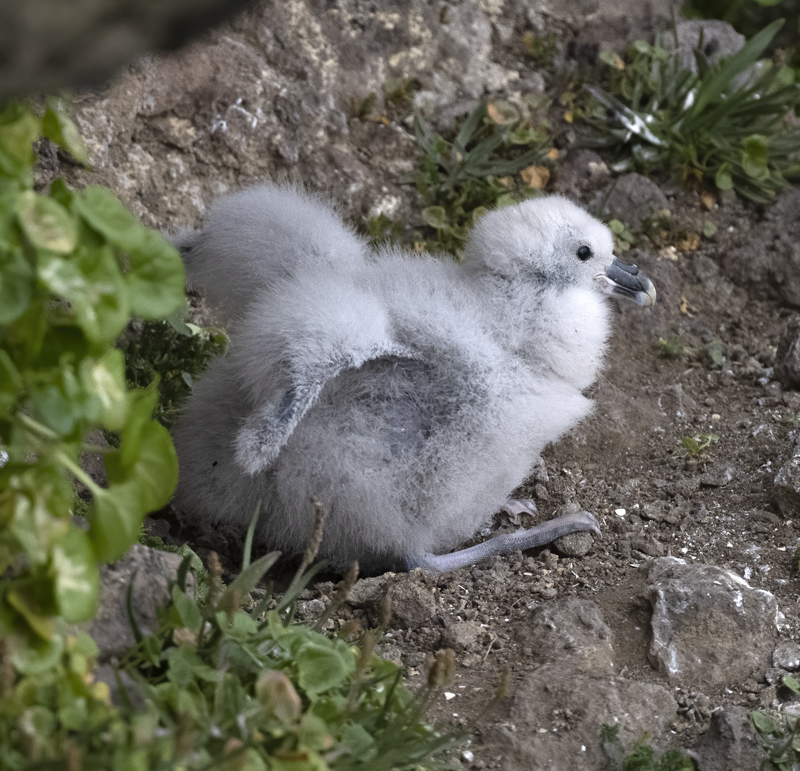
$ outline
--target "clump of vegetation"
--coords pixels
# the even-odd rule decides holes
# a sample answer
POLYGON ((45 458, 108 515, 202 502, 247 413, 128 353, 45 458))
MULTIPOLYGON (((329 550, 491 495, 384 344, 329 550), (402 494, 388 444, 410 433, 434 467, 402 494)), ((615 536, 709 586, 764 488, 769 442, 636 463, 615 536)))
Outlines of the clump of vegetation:
POLYGON ((792 116, 800 103, 800 86, 795 81, 795 73, 777 54, 774 61, 757 61, 781 27, 780 19, 758 33, 736 55, 713 65, 699 52, 697 73, 682 67, 676 50, 669 50, 663 34, 658 35, 654 45, 638 40, 629 51, 627 60, 609 68, 609 90, 585 86, 594 98, 594 106, 584 113, 584 119, 595 129, 596 137, 589 143, 616 151, 618 157, 612 168, 618 172, 634 170, 644 173, 675 170, 682 181, 689 184, 711 184, 722 190, 733 189, 742 196, 759 203, 769 203, 794 180, 800 178, 800 129, 792 116))
MULTIPOLYGON (((177 460, 168 432, 150 418, 158 397, 155 388, 127 390, 123 354, 113 344, 133 316, 151 320, 171 314, 184 298, 184 271, 178 252, 159 234, 142 226, 106 188, 91 186, 77 193, 56 179, 46 196, 33 191, 34 143, 43 135, 68 151, 79 162, 86 163, 86 153, 74 125, 50 101, 42 118, 20 104, 11 104, 0 116, 0 445, 0 635, 3 639, 6 689, 31 688, 24 677, 49 673, 71 652, 64 624, 89 620, 95 613, 99 584, 98 564, 119 558, 137 540, 144 516, 167 503, 177 483, 177 460), (82 470, 77 457, 87 449, 86 438, 96 428, 115 433, 117 446, 102 450, 109 485, 102 489, 82 470), (73 478, 91 491, 88 533, 72 523, 73 478)), ((62 702, 72 704, 86 689, 73 678, 62 683, 62 702)))
POLYGON ((404 234, 404 227, 402 223, 394 220, 382 213, 376 217, 367 219, 365 225, 366 232, 370 239, 370 244, 375 247, 387 244, 392 244, 401 241, 404 234))
POLYGON ((749 713, 749 718, 759 743, 768 755, 768 759, 761 764, 761 771, 792 771, 797 768, 800 763, 800 734, 798 730, 798 719, 784 714, 774 717, 760 710, 755 710, 749 713))
POLYGON ((673 359, 679 359, 684 357, 689 351, 680 338, 676 336, 672 336, 665 338, 660 338, 656 341, 659 354, 662 358, 673 359))
MULTIPOLYGON (((247 611, 241 605, 279 556, 274 552, 250 563, 247 555, 241 572, 227 588, 222 582, 220 562, 212 560, 204 594, 199 594, 197 576, 190 580, 196 556, 187 555, 170 587, 171 604, 159 610, 160 627, 152 633, 139 629, 127 600, 137 646, 126 655, 117 678, 118 706, 110 704, 109 687, 92 679, 98 649, 85 634, 71 641, 59 661, 44 672, 33 673, 6 693, 0 716, 0 751, 9 769, 28 769, 68 761, 68 768, 107 768, 116 770, 233 768, 248 771, 342 771, 352 769, 425 771, 446 768, 445 754, 463 742, 463 737, 439 732, 423 720, 429 701, 452 676, 453 655, 442 651, 428 673, 427 685, 416 695, 406 690, 399 667, 372 654, 378 635, 352 628, 333 638, 319 631, 346 596, 358 573, 355 565, 345 577, 331 606, 313 628, 293 622, 295 601, 319 566, 307 569, 314 556, 312 548, 283 598, 266 593, 247 611), (64 684, 72 680, 77 693, 65 700, 64 684), (357 645, 347 639, 361 637, 357 645)), ((244 554, 250 555, 255 519, 248 533, 244 554)))
POLYGON ((422 215, 427 225, 434 230, 433 247, 460 256, 469 228, 490 207, 508 205, 538 194, 549 178, 549 169, 541 164, 548 158, 548 139, 546 123, 540 113, 546 106, 535 98, 522 110, 508 102, 483 103, 465 119, 451 143, 434 130, 420 114, 415 115, 414 132, 423 154, 418 170, 404 182, 415 184, 426 205, 422 215), (521 174, 520 180, 513 179, 515 174, 521 174))
POLYGON ((649 742, 649 738, 646 734, 634 744, 630 751, 626 752, 619 737, 619 726, 611 726, 604 724, 601 728, 601 744, 609 760, 608 771, 693 771, 694 765, 686 753, 679 749, 669 749, 657 758, 655 750, 649 742))
POLYGON ((685 436, 682 440, 682 445, 692 457, 696 458, 700 457, 705 450, 711 445, 719 441, 719 436, 714 434, 701 434, 694 436, 685 436))
POLYGON ((154 416, 161 424, 168 428, 172 426, 181 405, 190 392, 195 378, 205 367, 212 358, 223 351, 228 340, 223 331, 211 329, 201 329, 194 325, 177 321, 157 320, 135 325, 122 346, 125 359, 125 374, 129 387, 144 388, 155 380, 157 384, 159 397, 154 416))
POLYGON ((714 339, 705 345, 704 350, 706 356, 714 368, 722 369, 727 365, 729 360, 726 354, 726 346, 720 339, 714 339))
POLYGON ((684 17, 691 18, 720 19, 729 23, 748 39, 777 19, 785 19, 786 23, 774 40, 772 46, 788 50, 794 50, 792 65, 800 66, 800 7, 795 0, 685 0, 681 12, 684 17))

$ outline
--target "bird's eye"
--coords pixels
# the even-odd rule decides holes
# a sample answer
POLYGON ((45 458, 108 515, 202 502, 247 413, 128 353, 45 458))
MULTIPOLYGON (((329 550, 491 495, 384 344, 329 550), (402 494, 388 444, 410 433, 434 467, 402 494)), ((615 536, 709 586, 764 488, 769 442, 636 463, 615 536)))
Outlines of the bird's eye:
POLYGON ((592 257, 593 253, 590 247, 583 245, 577 251, 577 256, 581 261, 585 261, 592 257))

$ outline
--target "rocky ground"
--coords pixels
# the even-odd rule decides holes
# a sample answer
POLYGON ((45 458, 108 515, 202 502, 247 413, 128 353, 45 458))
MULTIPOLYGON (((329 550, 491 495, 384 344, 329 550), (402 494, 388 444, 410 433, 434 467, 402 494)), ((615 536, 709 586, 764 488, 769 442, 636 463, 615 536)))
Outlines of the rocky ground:
MULTIPOLYGON (((800 418, 800 372, 793 309, 800 308, 800 194, 793 192, 768 209, 636 177, 613 181, 601 158, 571 146, 575 132, 557 125, 563 154, 551 186, 590 207, 602 202, 633 231, 648 230, 625 257, 638 263, 656 284, 660 298, 651 310, 619 304, 607 368, 594 389, 595 414, 544 454, 543 465, 517 495, 535 499, 542 517, 573 503, 598 515, 604 534, 590 543, 568 545, 572 557, 551 549, 494 560, 444 575, 389 575, 360 580, 343 615, 375 623, 383 595, 393 597, 393 612, 381 653, 403 664, 411 684, 423 682, 426 656, 448 646, 456 651, 458 674, 432 710, 441 723, 475 730, 475 739, 461 762, 470 769, 604 769, 599 726, 618 723, 627 745, 648 731, 656 745, 693 747, 701 770, 758 768, 760 755, 744 724, 747 709, 793 705, 781 677, 800 668, 797 559, 794 555, 800 531, 800 459, 794 456, 800 418), (670 209, 670 220, 650 225, 642 220, 658 209, 670 209), (718 438, 694 454, 682 442, 689 436, 700 445, 711 435, 718 438)), ((419 199, 398 177, 414 167, 418 152, 406 120, 366 121, 355 118, 353 105, 376 91, 375 115, 382 115, 381 85, 389 78, 417 76, 422 86, 416 97, 429 118, 444 128, 484 95, 509 97, 545 89, 557 94, 559 67, 582 66, 602 47, 622 45, 651 26, 654 14, 646 3, 570 1, 553 6, 486 0, 396 6, 386 3, 292 1, 259 6, 207 40, 171 57, 140 60, 102 92, 78 96, 75 116, 90 148, 95 173, 76 169, 54 154, 40 169, 40 185, 62 173, 74 184, 106 183, 150 225, 167 229, 196 223, 212 196, 254 181, 288 174, 343 201, 345 214, 356 224, 380 213, 418 225, 419 199), (523 33, 560 35, 555 70, 541 71, 521 54, 523 33)), ((235 534, 194 534, 193 546, 220 550, 236 561, 241 546, 235 534)), ((300 613, 315 616, 333 591, 329 581, 307 591, 300 613)), ((530 523, 497 517, 493 532, 530 523)), ((155 528, 178 537, 177 520, 167 518, 155 528)))

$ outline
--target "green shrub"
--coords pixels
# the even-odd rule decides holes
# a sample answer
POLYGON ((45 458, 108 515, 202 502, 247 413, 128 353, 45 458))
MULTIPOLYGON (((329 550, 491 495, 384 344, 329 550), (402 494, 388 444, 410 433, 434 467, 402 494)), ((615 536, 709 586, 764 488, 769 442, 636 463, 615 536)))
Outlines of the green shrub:
POLYGON ((142 226, 107 189, 95 186, 73 192, 58 178, 44 196, 33 191, 34 144, 42 134, 86 164, 86 154, 73 124, 50 103, 41 119, 23 105, 11 104, 0 117, 0 447, 3 453, 0 474, 0 628, 7 659, 20 673, 41 674, 59 663, 68 648, 63 625, 93 618, 98 595, 98 563, 117 559, 138 539, 143 516, 167 503, 177 482, 177 460, 168 432, 150 419, 158 396, 155 388, 127 390, 123 353, 113 345, 131 318, 154 319, 170 314, 184 297, 184 271, 178 252, 159 234, 142 226), (79 467, 79 454, 87 448, 87 435, 102 428, 119 436, 118 447, 102 450, 109 485, 102 489, 79 467), (87 533, 72 523, 73 479, 79 479, 92 493, 87 533))
POLYGON ((638 40, 629 51, 627 64, 621 60, 610 68, 608 91, 592 86, 585 87, 594 98, 594 106, 582 116, 596 131, 587 143, 614 150, 619 157, 612 167, 617 172, 630 171, 675 173, 683 182, 712 184, 721 189, 734 189, 741 195, 759 203, 771 203, 777 193, 789 187, 789 180, 800 178, 800 130, 791 116, 800 103, 800 85, 796 84, 794 70, 778 61, 757 61, 782 25, 780 19, 757 34, 736 55, 711 66, 698 54, 699 73, 681 68, 677 53, 668 51, 660 34, 654 45, 638 40))
POLYGON ((526 168, 547 158, 547 122, 540 114, 548 105, 532 96, 523 111, 506 102, 479 105, 461 124, 453 141, 449 142, 434 130, 419 113, 414 116, 414 133, 423 153, 418 170, 403 182, 415 184, 427 207, 422 212, 423 221, 436 232, 432 246, 459 256, 470 226, 490 207, 514 203, 541 192, 536 188, 517 185, 511 177, 526 168))

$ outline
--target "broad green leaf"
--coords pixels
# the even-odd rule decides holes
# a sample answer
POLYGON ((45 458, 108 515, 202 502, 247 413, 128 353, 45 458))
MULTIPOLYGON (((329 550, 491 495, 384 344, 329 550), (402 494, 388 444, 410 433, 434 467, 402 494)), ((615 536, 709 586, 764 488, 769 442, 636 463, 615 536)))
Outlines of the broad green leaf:
POLYGON ((17 403, 21 391, 23 387, 22 379, 7 351, 0 348, 0 417, 8 417, 17 403))
POLYGON ((170 499, 177 484, 178 472, 177 457, 169 433, 160 424, 149 421, 135 438, 139 450, 131 452, 131 463, 124 465, 120 461, 125 454, 125 443, 134 440, 126 435, 127 426, 123 433, 120 451, 106 455, 105 463, 109 476, 109 487, 101 494, 96 494, 93 502, 94 506, 89 534, 99 561, 108 562, 118 558, 137 540, 143 519, 147 514, 164 506, 170 499))
POLYGON ((376 741, 369 732, 360 723, 350 723, 343 728, 340 733, 340 742, 352 756, 360 761, 368 761, 375 757, 377 750, 376 741))
POLYGON ((195 631, 199 629, 202 622, 202 615, 195 601, 184 592, 175 584, 172 589, 172 601, 180 619, 181 624, 188 629, 195 631))
POLYGON ((742 166, 746 174, 756 180, 760 181, 769 177, 769 149, 766 137, 759 135, 751 135, 742 140, 742 166))
POLYGON ((30 170, 36 162, 36 154, 33 148, 34 142, 39 138, 41 126, 40 121, 24 106, 15 102, 10 104, 0 117, 0 173, 18 180, 28 187, 32 186, 32 174, 30 170))
POLYGON ((422 210, 422 216, 426 224, 439 230, 448 227, 449 224, 446 212, 444 208, 440 206, 430 206, 422 210))
POLYGON ((750 719, 755 727, 759 732, 767 734, 775 732, 778 728, 774 718, 759 710, 755 710, 749 713, 750 719))
POLYGON ((35 585, 21 586, 16 585, 6 593, 6 598, 9 604, 24 618, 31 630, 43 640, 50 641, 54 638, 56 629, 54 620, 55 608, 49 606, 46 600, 42 596, 42 581, 38 580, 39 587, 35 585), (38 587, 40 591, 34 591, 38 587))
POLYGON ((128 250, 130 257, 130 271, 126 276, 131 312, 145 319, 155 319, 165 317, 180 307, 185 300, 185 273, 182 260, 177 250, 160 233, 145 229, 141 244, 128 250))
POLYGON ((52 293, 69 301, 74 311, 78 324, 91 341, 97 343, 111 343, 123 329, 129 318, 125 284, 112 251, 108 246, 92 251, 81 251, 77 258, 67 259, 48 254, 41 254, 39 269, 40 280, 52 293))
POLYGON ((90 620, 96 612, 99 592, 99 575, 91 543, 86 533, 76 526, 71 526, 65 536, 52 552, 53 589, 59 613, 68 623, 77 623, 90 620))
POLYGON ((307 712, 301 719, 301 726, 299 739, 301 746, 319 751, 330 749, 334 743, 333 738, 326 722, 316 715, 311 712, 307 712))
POLYGON ((110 349, 99 359, 86 358, 80 364, 80 380, 86 391, 96 397, 100 402, 103 416, 102 421, 105 428, 114 431, 120 430, 124 426, 127 415, 128 404, 125 375, 125 363, 123 353, 117 349, 110 349))
POLYGON ((78 417, 74 408, 75 406, 68 395, 64 392, 63 383, 51 383, 40 387, 30 389, 31 410, 34 416, 55 432, 64 437, 69 436, 75 429, 78 417))
POLYGON ((37 194, 30 189, 20 195, 17 205, 17 218, 24 232, 34 246, 60 254, 70 254, 76 247, 78 233, 76 224, 69 212, 57 201, 37 194))
POLYGON ((194 669, 203 664, 194 646, 182 645, 176 648, 170 648, 167 652, 167 660, 169 665, 167 676, 170 681, 180 688, 185 688, 196 681, 194 669))
POLYGON ((312 642, 307 642, 296 652, 295 663, 298 669, 298 682, 301 687, 311 699, 326 691, 339 686, 355 671, 355 656, 343 640, 337 640, 335 646, 330 646, 312 642))
POLYGON ((42 120, 42 131, 45 136, 50 139, 63 149, 70 153, 77 162, 87 167, 90 165, 86 148, 74 123, 65 113, 58 109, 57 99, 47 98, 48 107, 42 120))
POLYGON ((33 676, 43 674, 55 666, 63 652, 64 639, 65 635, 61 634, 54 634, 52 640, 47 640, 39 638, 11 638, 11 662, 21 674, 33 676))
POLYGON ((22 316, 29 307, 34 287, 34 273, 33 269, 21 250, 17 249, 4 255, 0 252, 0 325, 10 323, 22 316))
POLYGON ((136 460, 138 456, 142 433, 150 423, 158 400, 158 382, 154 379, 146 388, 129 391, 127 395, 128 401, 128 417, 121 436, 120 451, 118 456, 107 456, 106 463, 112 481, 124 481, 127 477, 127 470, 136 460))
POLYGON ((728 165, 726 164, 720 167, 715 176, 715 183, 717 188, 721 190, 729 190, 733 188, 733 179, 728 165))
POLYGON ((89 534, 96 558, 101 563, 112 562, 122 556, 138 538, 146 512, 141 500, 141 490, 135 481, 113 486, 111 490, 94 495, 92 503, 92 513, 89 534))
POLYGON ((91 227, 100 233, 114 245, 126 251, 142 247, 147 230, 129 210, 106 188, 99 186, 89 186, 80 193, 76 193, 74 201, 76 209, 91 227))

